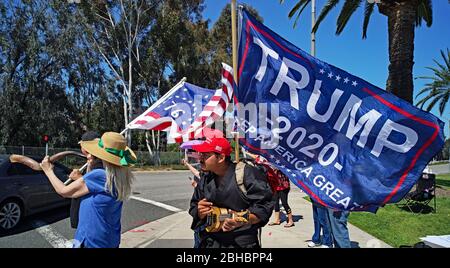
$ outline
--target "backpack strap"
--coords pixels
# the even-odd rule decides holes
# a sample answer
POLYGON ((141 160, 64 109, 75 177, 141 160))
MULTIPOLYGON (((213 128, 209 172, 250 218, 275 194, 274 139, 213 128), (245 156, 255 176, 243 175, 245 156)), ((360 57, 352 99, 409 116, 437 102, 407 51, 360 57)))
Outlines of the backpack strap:
POLYGON ((244 171, 246 163, 243 161, 241 161, 236 164, 235 172, 236 180, 236 181, 239 188, 244 195, 248 192, 247 191, 244 184, 244 171))
MULTIPOLYGON (((241 159, 241 161, 236 164, 235 173, 236 177, 236 181, 239 188, 241 192, 245 195, 246 195, 247 191, 244 184, 244 172, 246 164, 248 164, 252 166, 254 166, 253 162, 249 161, 245 161, 245 159, 241 159)), ((258 242, 260 247, 262 247, 262 241, 261 237, 262 233, 262 229, 260 226, 258 229, 258 242)))

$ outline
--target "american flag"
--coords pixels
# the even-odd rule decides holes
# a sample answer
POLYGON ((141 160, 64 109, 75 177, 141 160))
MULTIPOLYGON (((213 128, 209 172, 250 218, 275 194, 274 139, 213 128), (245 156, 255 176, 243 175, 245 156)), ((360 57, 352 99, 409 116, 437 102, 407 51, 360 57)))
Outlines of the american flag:
POLYGON ((201 133, 203 128, 211 124, 223 115, 233 97, 233 86, 232 68, 223 63, 222 80, 222 88, 214 90, 204 88, 182 81, 179 83, 142 114, 129 123, 127 129, 140 129, 168 131, 168 142, 170 143, 187 141, 192 139, 196 136, 201 133))

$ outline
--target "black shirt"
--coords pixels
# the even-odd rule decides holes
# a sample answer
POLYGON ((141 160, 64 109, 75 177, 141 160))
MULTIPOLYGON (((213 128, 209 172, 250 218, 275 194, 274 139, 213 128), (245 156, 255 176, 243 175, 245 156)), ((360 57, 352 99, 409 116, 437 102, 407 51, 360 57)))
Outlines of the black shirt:
POLYGON ((219 179, 216 174, 210 173, 202 174, 202 178, 196 188, 192 197, 189 212, 193 218, 191 228, 195 230, 206 223, 206 217, 202 221, 198 216, 197 209, 197 205, 200 200, 205 198, 215 206, 240 211, 247 209, 261 220, 258 224, 250 225, 245 225, 230 232, 221 232, 209 233, 203 230, 199 232, 202 239, 211 238, 221 243, 228 244, 233 244, 236 246, 245 246, 245 244, 257 242, 257 234, 258 228, 266 225, 270 218, 274 204, 273 195, 264 173, 253 167, 246 165, 244 169, 244 183, 247 193, 242 193, 238 186, 236 181, 235 168, 236 164, 232 163, 227 170, 223 178, 219 179))

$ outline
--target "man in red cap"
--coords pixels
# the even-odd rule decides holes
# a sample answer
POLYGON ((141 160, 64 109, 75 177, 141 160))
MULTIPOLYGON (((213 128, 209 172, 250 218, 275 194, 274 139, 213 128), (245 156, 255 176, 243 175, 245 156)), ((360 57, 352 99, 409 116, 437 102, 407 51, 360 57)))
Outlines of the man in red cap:
POLYGON ((202 170, 206 171, 203 175, 194 191, 191 201, 189 212, 193 218, 192 229, 200 229, 200 247, 213 248, 222 248, 226 247, 239 248, 259 248, 260 244, 258 238, 258 229, 266 224, 270 218, 274 204, 272 192, 267 182, 265 173, 250 165, 245 165, 243 173, 245 193, 239 188, 236 178, 236 164, 231 161, 231 146, 227 139, 223 138, 212 138, 199 145, 195 145, 191 148, 200 153, 200 162, 202 170), (209 232, 204 228, 207 224, 207 219, 211 212, 212 206, 226 209, 230 212, 248 211, 248 221, 244 222, 228 217, 224 220, 219 231, 209 232))

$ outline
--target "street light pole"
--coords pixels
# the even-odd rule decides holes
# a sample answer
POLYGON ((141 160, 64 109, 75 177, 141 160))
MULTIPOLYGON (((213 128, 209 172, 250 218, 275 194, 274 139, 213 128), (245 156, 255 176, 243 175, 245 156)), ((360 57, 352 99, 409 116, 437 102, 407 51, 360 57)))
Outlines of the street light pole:
MULTIPOLYGON (((311 2, 311 12, 312 12, 311 16, 312 22, 311 29, 313 29, 314 26, 316 21, 316 2, 317 1, 313 0, 311 2)), ((311 32, 311 54, 314 58, 316 56, 315 39, 315 34, 312 30, 311 32)))

